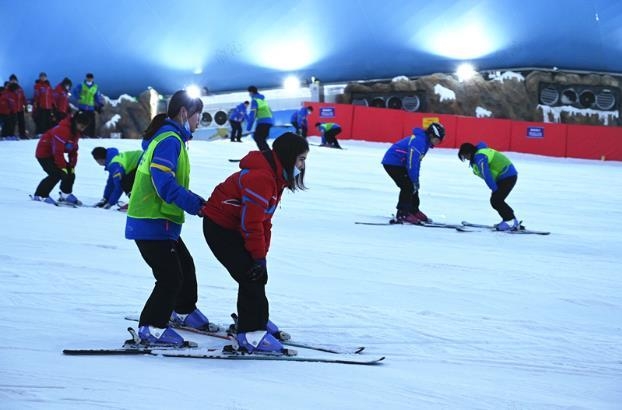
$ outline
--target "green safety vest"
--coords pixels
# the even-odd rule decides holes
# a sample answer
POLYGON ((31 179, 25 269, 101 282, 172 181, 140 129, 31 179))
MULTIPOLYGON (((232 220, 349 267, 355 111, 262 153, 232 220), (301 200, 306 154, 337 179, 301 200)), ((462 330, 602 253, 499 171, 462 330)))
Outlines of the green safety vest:
POLYGON ((265 100, 260 98, 254 98, 257 104, 256 119, 271 118, 273 117, 271 110, 269 106, 265 100))
POLYGON ((141 149, 136 151, 130 151, 122 152, 116 155, 110 162, 110 164, 115 163, 119 163, 122 167, 125 170, 126 174, 132 171, 137 168, 139 160, 143 152, 141 149))
MULTIPOLYGON (((511 165, 511 161, 503 154, 493 149, 489 148, 484 148, 476 151, 475 155, 480 154, 484 154, 487 158, 488 164, 492 175, 494 180, 496 181, 499 174, 503 173, 511 165)), ((474 163, 472 167, 473 173, 479 177, 483 179, 484 178, 481 170, 476 166, 478 165, 474 163)))
POLYGON ((330 130, 336 126, 336 123, 325 123, 323 124, 322 124, 325 131, 325 132, 330 130))
POLYGON ((90 87, 85 84, 82 84, 79 100, 79 104, 88 106, 93 107, 95 106, 95 96, 98 90, 97 84, 94 84, 90 87))
POLYGON ((152 182, 151 167, 151 163, 156 146, 164 139, 170 137, 175 137, 180 141, 181 149, 177 163, 177 170, 175 174, 175 178, 178 184, 186 189, 189 187, 189 182, 190 166, 186 147, 179 135, 174 132, 164 132, 153 139, 145 151, 138 165, 130 199, 127 213, 129 217, 141 219, 166 219, 178 224, 183 224, 185 219, 183 209, 174 204, 170 204, 164 201, 158 194, 152 182))

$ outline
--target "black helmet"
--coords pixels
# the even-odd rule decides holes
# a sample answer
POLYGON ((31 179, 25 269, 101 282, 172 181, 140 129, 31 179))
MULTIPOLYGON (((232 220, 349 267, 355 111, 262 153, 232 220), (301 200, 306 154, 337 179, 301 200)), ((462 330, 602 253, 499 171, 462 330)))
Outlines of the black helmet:
POLYGON ((438 138, 442 141, 445 135, 445 130, 443 126, 439 123, 433 122, 435 123, 430 124, 427 129, 426 132, 430 138, 434 137, 438 138))
POLYGON ((460 147, 458 152, 458 156, 461 161, 463 161, 466 159, 468 154, 470 160, 471 159, 472 159, 477 149, 476 148, 473 144, 469 143, 462 143, 460 147))

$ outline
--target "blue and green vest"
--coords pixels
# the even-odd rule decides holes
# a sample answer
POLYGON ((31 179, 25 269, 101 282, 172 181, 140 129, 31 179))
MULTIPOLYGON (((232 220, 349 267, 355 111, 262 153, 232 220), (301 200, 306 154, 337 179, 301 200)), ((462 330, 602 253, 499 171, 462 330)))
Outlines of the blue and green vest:
MULTIPOLYGON (((494 180, 497 181, 498 176, 506 171, 509 166, 512 165, 511 161, 503 154, 493 149, 489 148, 483 148, 476 151, 477 152, 473 155, 482 154, 486 156, 490 171, 494 180)), ((481 171, 477 166, 477 164, 473 164, 472 169, 474 174, 483 179, 485 178, 481 171)))
MULTIPOLYGON (((183 224, 185 219, 184 214, 184 210, 174 204, 170 204, 161 199, 156 191, 151 178, 152 159, 156 146, 164 139, 170 137, 175 137, 180 141, 181 148, 177 163, 177 169, 175 174, 175 178, 178 184, 188 190, 189 185, 190 165, 186 148, 184 143, 177 133, 173 132, 164 132, 154 138, 148 146, 143 155, 138 166, 128 208, 128 216, 133 218, 144 219, 166 219, 178 224, 183 224)), ((155 164, 152 166, 156 167, 159 165, 155 164)))
POLYGON ((127 151, 117 154, 110 162, 110 164, 119 163, 124 170, 126 174, 137 168, 140 158, 143 153, 143 150, 138 150, 134 151, 127 151))
POLYGON ((98 88, 97 84, 93 84, 90 88, 87 84, 82 84, 79 100, 79 104, 91 107, 95 107, 95 95, 97 94, 98 88))

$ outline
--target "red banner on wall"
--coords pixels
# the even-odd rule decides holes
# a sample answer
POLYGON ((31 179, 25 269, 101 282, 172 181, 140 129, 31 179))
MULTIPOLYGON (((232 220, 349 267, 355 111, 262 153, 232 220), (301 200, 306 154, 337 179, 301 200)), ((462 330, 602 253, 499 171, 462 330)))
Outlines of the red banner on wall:
POLYGON ((404 111, 398 110, 378 108, 372 108, 361 106, 354 106, 354 123, 352 129, 352 138, 358 140, 382 142, 391 142, 399 140, 403 137, 402 118, 404 111))
POLYGON ((510 138, 512 121, 500 119, 488 119, 469 117, 457 116, 456 147, 465 142, 469 142, 475 145, 481 141, 485 142, 489 147, 499 151, 508 151, 510 148, 510 138))
POLYGON ((622 128, 616 127, 608 127, 590 126, 574 125, 568 127, 566 157, 593 159, 612 160, 622 161, 622 128))
POLYGON ((307 117, 308 125, 308 135, 319 135, 319 131, 315 128, 315 124, 319 122, 324 123, 337 123, 341 127, 342 131, 337 137, 339 139, 352 139, 352 130, 354 106, 349 104, 337 104, 319 103, 305 102, 304 105, 313 107, 313 112, 307 117))
POLYGON ((622 161, 622 127, 589 126, 527 122, 499 119, 477 118, 444 114, 414 113, 398 110, 357 106, 346 104, 304 103, 314 107, 314 111, 309 118, 310 135, 314 135, 314 123, 319 122, 336 122, 342 126, 343 131, 338 138, 382 142, 394 142, 412 133, 412 129, 416 127, 424 128, 427 123, 438 120, 445 126, 446 134, 441 147, 446 148, 455 148, 464 142, 476 143, 483 141, 492 148, 502 151, 512 151, 551 156, 622 161))
POLYGON ((513 121, 511 129, 510 146, 509 150, 512 151, 560 157, 566 157, 566 145, 567 125, 563 124, 550 124, 513 121))

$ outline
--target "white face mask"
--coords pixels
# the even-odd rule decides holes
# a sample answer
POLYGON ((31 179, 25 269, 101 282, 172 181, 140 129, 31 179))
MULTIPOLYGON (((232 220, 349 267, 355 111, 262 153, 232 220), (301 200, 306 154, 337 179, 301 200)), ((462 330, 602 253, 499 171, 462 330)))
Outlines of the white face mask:
POLYGON ((89 86, 93 85, 93 81, 86 81, 86 84, 89 86))
POLYGON ((299 175, 300 175, 302 171, 298 168, 299 167, 294 166, 293 171, 293 177, 295 178, 299 175))
POLYGON ((189 133, 191 133, 190 126, 188 119, 187 117, 186 119, 183 123, 183 128, 189 133))

